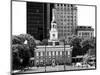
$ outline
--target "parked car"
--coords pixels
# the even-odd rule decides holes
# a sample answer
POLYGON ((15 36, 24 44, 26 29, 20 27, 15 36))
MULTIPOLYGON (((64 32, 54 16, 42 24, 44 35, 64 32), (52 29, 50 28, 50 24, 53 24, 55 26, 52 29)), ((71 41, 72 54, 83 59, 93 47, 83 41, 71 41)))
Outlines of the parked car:
POLYGON ((88 64, 91 66, 95 66, 96 63, 94 62, 96 61, 95 57, 91 57, 88 61, 88 64))

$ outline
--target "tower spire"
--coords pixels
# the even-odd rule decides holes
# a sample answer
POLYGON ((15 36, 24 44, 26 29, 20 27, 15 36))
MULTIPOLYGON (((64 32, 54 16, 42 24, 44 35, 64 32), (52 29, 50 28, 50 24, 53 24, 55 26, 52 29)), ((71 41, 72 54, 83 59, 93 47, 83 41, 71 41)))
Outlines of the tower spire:
POLYGON ((55 18, 55 12, 54 14, 55 10, 56 9, 52 9, 52 23, 56 23, 55 18))
POLYGON ((55 20, 55 9, 52 9, 52 19, 51 24, 50 37, 49 42, 53 42, 54 47, 55 46, 55 42, 58 42, 58 33, 57 28, 57 24, 55 20))

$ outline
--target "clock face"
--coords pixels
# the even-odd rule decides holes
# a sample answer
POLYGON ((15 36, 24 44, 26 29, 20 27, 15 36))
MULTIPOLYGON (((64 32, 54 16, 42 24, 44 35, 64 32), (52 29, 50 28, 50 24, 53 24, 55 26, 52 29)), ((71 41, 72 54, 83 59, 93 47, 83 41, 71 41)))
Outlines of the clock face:
POLYGON ((55 34, 53 34, 53 37, 55 37, 55 34))

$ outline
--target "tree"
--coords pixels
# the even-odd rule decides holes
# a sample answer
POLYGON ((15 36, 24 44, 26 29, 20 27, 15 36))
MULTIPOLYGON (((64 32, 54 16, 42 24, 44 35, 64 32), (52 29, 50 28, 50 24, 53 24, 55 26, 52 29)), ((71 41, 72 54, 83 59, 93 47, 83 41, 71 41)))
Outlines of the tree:
POLYGON ((35 42, 35 40, 31 35, 27 34, 20 34, 22 35, 14 36, 12 38, 12 49, 13 59, 13 63, 12 61, 13 65, 13 69, 18 69, 22 67, 24 68, 25 67, 29 65, 29 61, 30 57, 34 57, 34 49, 36 45, 35 42))
POLYGON ((70 41, 69 45, 70 44, 72 47, 73 45, 72 56, 72 57, 76 57, 77 55, 81 55, 82 54, 81 50, 82 52, 81 45, 80 44, 82 40, 80 39, 82 38, 77 37, 73 37, 70 41))
POLYGON ((26 46, 27 45, 28 46, 31 53, 31 56, 34 57, 34 48, 36 47, 35 38, 29 34, 21 34, 17 37, 19 37, 23 45, 24 44, 26 40, 27 42, 26 46))
POLYGON ((39 40, 37 40, 35 41, 36 45, 41 45, 41 41, 39 40))
POLYGON ((13 44, 12 47, 12 55, 13 59, 12 57, 13 70, 16 69, 20 69, 21 68, 21 64, 22 62, 21 61, 23 53, 23 49, 24 49, 23 46, 22 46, 18 44, 13 44), (20 53, 21 51, 22 53, 20 53))
POLYGON ((19 36, 12 36, 12 44, 22 44, 21 40, 17 37, 19 36))
POLYGON ((80 45, 80 44, 82 40, 81 38, 77 37, 73 37, 70 41, 70 45, 73 46, 75 46, 80 45))
POLYGON ((48 45, 48 39, 43 39, 42 42, 43 45, 48 45))
POLYGON ((88 52, 89 52, 90 55, 95 55, 96 42, 95 38, 90 38, 92 39, 87 39, 83 40, 81 44, 82 44, 82 49, 84 54, 88 52))

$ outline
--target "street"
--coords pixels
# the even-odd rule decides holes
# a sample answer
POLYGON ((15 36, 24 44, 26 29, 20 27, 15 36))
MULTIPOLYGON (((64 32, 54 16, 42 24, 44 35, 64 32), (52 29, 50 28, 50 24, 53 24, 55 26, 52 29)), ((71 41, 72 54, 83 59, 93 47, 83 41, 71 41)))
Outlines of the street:
MULTIPOLYGON (((23 70, 25 71, 19 71, 15 73, 23 73, 21 74, 26 73, 33 73, 42 72, 46 72, 44 71, 48 72, 53 71, 51 72, 56 71, 64 71, 64 65, 61 65, 53 67, 51 66, 46 66, 46 68, 44 67, 32 67, 29 69, 23 70)), ((83 70, 88 69, 95 69, 95 67, 80 67, 70 66, 66 65, 65 68, 65 70, 82 70, 85 69, 83 70)))

